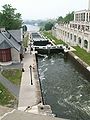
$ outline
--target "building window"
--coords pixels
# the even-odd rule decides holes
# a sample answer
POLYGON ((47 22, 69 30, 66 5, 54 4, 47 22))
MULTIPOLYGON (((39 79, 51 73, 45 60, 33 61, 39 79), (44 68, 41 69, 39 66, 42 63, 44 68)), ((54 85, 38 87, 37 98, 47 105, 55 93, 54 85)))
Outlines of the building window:
POLYGON ((75 28, 77 28, 77 24, 75 24, 75 28))
POLYGON ((83 13, 81 13, 81 21, 83 21, 83 13))
POLYGON ((74 35, 74 40, 76 43, 76 35, 74 35))
POLYGON ((86 40, 84 40, 84 47, 87 48, 88 48, 88 41, 86 40))
POLYGON ((79 36, 78 41, 78 43, 81 44, 81 38, 79 36))
POLYGON ((80 29, 80 25, 78 25, 78 31, 80 29))
POLYGON ((84 30, 84 25, 82 25, 82 30, 84 30))
POLYGON ((73 28, 75 28, 75 25, 73 23, 73 28))
POLYGON ((69 37, 69 32, 68 34, 68 39, 69 37))
POLYGON ((80 17, 81 19, 81 14, 79 14, 78 21, 82 21, 81 20, 80 17))
POLYGON ((76 14, 75 17, 75 21, 78 21, 78 14, 76 14))
POLYGON ((65 33, 65 37, 67 35, 66 31, 65 33))
POLYGON ((89 23, 90 21, 90 12, 89 14, 89 23))
POLYGON ((70 38, 72 41, 72 34, 70 34, 70 38))
POLYGON ((86 31, 89 31, 89 26, 86 26, 86 31))
POLYGON ((88 23, 88 12, 87 14, 86 20, 88 23))
POLYGON ((83 21, 85 21, 85 12, 83 18, 84 18, 83 21))

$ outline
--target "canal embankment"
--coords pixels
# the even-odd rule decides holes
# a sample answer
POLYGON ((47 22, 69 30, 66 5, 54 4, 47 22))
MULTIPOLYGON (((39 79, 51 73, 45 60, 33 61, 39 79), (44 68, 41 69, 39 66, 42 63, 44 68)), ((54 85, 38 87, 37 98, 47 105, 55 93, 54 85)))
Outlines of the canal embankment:
POLYGON ((76 67, 78 66, 69 58, 64 58, 64 55, 62 54, 52 54, 54 55, 44 56, 38 57, 38 62, 40 77, 42 88, 44 98, 45 102, 45 104, 49 104, 51 107, 54 114, 58 117, 67 118, 73 120, 79 119, 84 120, 89 120, 90 118, 90 108, 89 110, 90 103, 89 105, 90 99, 90 95, 89 97, 90 91, 90 85, 85 76, 80 70, 81 69, 76 67))
POLYGON ((35 51, 31 51, 30 53, 30 49, 28 46, 28 49, 25 54, 23 62, 23 70, 21 84, 20 88, 19 99, 18 110, 19 110, 32 113, 37 114, 46 115, 53 116, 51 108, 49 105, 45 105, 43 99, 41 87, 40 80, 38 74, 37 64, 36 59, 36 53, 35 51))
MULTIPOLYGON (((83 73, 82 75, 80 71, 79 73, 75 67, 75 63, 74 66, 69 60, 74 61, 75 59, 76 61, 78 57, 68 54, 68 62, 63 57, 63 55, 60 55, 60 58, 59 55, 55 57, 50 57, 47 59, 45 58, 41 60, 40 58, 40 66, 39 70, 41 71, 40 76, 40 82, 43 82, 39 84, 42 84, 38 87, 40 88, 40 86, 44 89, 41 91, 43 91, 45 102, 46 104, 50 104, 53 109, 54 113, 59 117, 72 118, 76 120, 77 119, 85 118, 88 120, 87 118, 90 118, 89 115, 89 109, 87 105, 89 103, 88 92, 89 91, 85 90, 89 88, 88 84, 89 83, 85 81, 88 79, 85 79, 83 73), (45 78, 42 78, 43 74, 45 78), (73 58, 74 60, 70 60, 73 58), (42 68, 42 72, 41 70, 42 68), (48 74, 47 72, 48 70, 48 74)), ((42 108, 40 105, 40 113, 43 109, 44 111, 44 105, 42 108)), ((80 70, 80 67, 77 69, 80 70)), ((71 52, 69 53, 73 54, 71 52)), ((76 67, 78 66, 77 64, 76 67)), ((71 50, 71 48, 69 49, 71 50)))
POLYGON ((77 69, 83 73, 86 77, 89 82, 90 80, 90 66, 87 64, 76 55, 72 52, 69 51, 68 54, 68 58, 72 60, 73 63, 74 61, 74 65, 75 64, 77 69))
MULTIPOLYGON (((79 70, 80 68, 80 70, 88 79, 90 82, 90 54, 86 52, 84 51, 86 50, 81 50, 81 48, 76 47, 72 47, 69 45, 68 45, 70 49, 70 50, 67 51, 67 53, 65 53, 65 57, 67 57, 68 56, 71 60, 72 58, 72 60, 76 65, 79 70)), ((45 37, 49 38, 50 40, 54 42, 54 44, 59 45, 57 44, 62 44, 66 45, 68 43, 63 42, 63 41, 58 39, 54 36, 53 36, 51 32, 46 32, 46 31, 42 33, 45 37)))

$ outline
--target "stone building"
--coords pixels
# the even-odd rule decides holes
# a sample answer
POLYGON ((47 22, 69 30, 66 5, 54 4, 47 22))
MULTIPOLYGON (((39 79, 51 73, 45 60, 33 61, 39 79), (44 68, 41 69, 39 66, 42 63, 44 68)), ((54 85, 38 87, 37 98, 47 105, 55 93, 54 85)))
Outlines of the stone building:
POLYGON ((53 35, 57 37, 59 39, 61 39, 72 46, 77 46, 77 45, 84 49, 88 52, 90 52, 90 0, 89 0, 88 9, 89 10, 83 10, 74 12, 74 20, 72 21, 68 24, 56 24, 54 28, 52 30, 53 35))
POLYGON ((12 63, 19 63, 22 59, 23 52, 22 45, 22 30, 21 29, 17 30, 10 30, 0 29, 0 64, 3 63, 7 63, 5 62, 12 63))

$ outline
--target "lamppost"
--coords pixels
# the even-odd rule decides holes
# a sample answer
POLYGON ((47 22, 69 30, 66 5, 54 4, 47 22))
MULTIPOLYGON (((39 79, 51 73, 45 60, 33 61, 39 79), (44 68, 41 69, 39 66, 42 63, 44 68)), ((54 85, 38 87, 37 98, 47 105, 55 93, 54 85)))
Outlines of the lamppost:
POLYGON ((31 65, 29 66, 30 70, 31 81, 31 85, 33 85, 32 78, 32 66, 31 65))
POLYGON ((31 53, 31 42, 30 44, 30 55, 31 53))

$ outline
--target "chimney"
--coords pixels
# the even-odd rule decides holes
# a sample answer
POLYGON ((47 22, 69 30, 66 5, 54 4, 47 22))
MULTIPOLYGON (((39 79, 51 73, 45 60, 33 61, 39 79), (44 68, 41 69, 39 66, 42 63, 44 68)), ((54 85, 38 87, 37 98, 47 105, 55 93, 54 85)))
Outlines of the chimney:
POLYGON ((88 10, 90 10, 90 0, 89 0, 88 5, 88 10))

